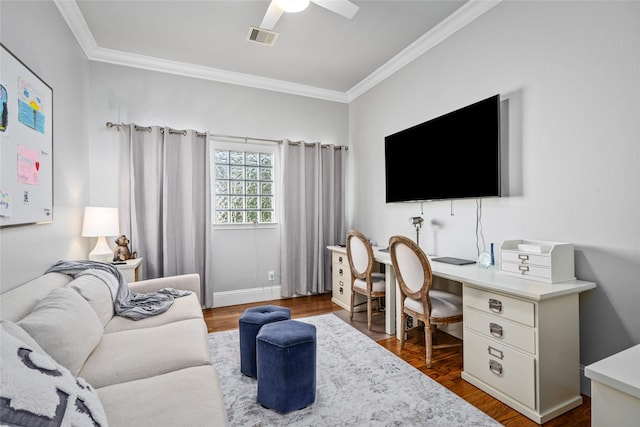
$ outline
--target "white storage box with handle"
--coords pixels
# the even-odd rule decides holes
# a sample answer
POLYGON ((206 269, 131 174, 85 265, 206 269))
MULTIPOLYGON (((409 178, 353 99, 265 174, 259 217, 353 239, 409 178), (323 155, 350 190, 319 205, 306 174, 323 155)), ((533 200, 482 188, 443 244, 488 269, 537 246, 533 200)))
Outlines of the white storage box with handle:
POLYGON ((524 240, 507 240, 502 243, 500 254, 500 268, 503 273, 533 280, 549 283, 559 283, 575 279, 574 256, 574 244, 564 243, 524 240))

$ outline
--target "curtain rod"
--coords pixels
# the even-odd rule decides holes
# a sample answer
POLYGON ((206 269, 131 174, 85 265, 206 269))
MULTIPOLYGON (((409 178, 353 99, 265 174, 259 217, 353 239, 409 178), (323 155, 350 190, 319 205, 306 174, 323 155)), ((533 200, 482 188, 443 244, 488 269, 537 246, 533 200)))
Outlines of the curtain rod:
MULTIPOLYGON (((232 135, 216 134, 205 132, 196 132, 196 136, 207 136, 221 138, 239 139, 244 141, 245 143, 249 141, 267 142, 271 143, 282 144, 283 140, 249 137, 245 137, 232 135)), ((115 124, 111 122, 106 122, 106 128, 115 128, 119 131, 122 126, 121 124, 115 124)), ((134 129, 137 131, 144 131, 151 132, 152 128, 142 126, 134 125, 134 129)), ((186 135, 187 130, 178 130, 167 128, 170 134, 181 134, 186 135)), ((307 146, 313 146, 314 144, 301 141, 289 141, 289 145, 299 145, 303 143, 307 146)), ((335 149, 339 149, 343 148, 348 151, 348 146, 335 146, 335 149)), ((328 147, 325 145, 320 145, 324 148, 328 147)), ((166 128, 161 128, 162 132, 166 128)))

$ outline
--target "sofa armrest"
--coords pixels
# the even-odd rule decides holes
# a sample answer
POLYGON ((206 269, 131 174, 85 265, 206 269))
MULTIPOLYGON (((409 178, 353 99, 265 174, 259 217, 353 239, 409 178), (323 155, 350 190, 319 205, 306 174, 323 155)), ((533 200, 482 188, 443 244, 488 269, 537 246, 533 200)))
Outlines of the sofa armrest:
POLYGON ((131 291, 139 293, 147 293, 159 290, 165 288, 171 288, 191 291, 196 294, 199 302, 200 300, 200 275, 195 273, 193 274, 188 274, 151 279, 128 283, 131 291))

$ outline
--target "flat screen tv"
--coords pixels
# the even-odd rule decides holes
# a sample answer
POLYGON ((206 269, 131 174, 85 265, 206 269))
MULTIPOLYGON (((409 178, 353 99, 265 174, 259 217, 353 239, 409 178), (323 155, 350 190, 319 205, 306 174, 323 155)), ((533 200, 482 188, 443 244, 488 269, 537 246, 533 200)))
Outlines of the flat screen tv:
POLYGON ((500 98, 498 94, 385 137, 385 169, 386 203, 471 198, 499 197, 501 180, 500 143, 500 98))

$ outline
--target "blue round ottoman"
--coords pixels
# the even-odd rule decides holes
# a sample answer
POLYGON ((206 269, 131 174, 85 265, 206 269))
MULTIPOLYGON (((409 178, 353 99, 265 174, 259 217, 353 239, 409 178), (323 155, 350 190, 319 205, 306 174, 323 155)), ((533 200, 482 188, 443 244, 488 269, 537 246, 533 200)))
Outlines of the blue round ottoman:
POLYGON ((289 308, 271 305, 253 307, 245 310, 239 320, 239 332, 241 365, 241 373, 250 377, 257 378, 256 361, 256 337, 261 327, 266 324, 285 320, 289 320, 291 316, 289 308))
POLYGON ((283 414, 309 406, 315 401, 316 387, 316 326, 293 319, 265 325, 261 328, 256 338, 257 352, 257 402, 263 406, 283 414))

